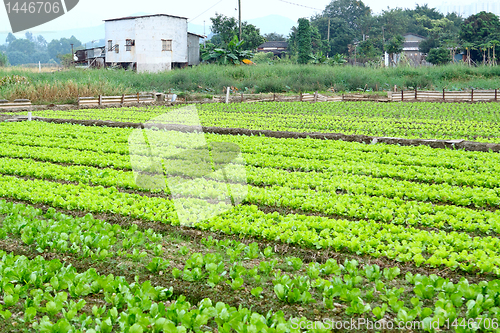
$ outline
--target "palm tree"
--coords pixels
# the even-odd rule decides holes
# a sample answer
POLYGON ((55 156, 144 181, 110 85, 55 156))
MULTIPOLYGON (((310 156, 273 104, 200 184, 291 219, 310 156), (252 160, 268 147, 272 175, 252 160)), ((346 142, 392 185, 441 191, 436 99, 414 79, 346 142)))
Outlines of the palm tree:
POLYGON ((493 65, 496 65, 496 61, 495 50, 497 45, 500 45, 500 41, 499 41, 495 39, 490 41, 493 52, 493 65))
POLYGON ((488 65, 492 66, 491 53, 490 55, 490 50, 492 46, 490 41, 489 41, 484 45, 487 47, 488 51, 488 59, 487 61, 488 65))
POLYGON ((479 49, 483 52, 483 59, 482 64, 485 65, 486 63, 486 51, 488 48, 487 43, 483 43, 479 45, 479 49))

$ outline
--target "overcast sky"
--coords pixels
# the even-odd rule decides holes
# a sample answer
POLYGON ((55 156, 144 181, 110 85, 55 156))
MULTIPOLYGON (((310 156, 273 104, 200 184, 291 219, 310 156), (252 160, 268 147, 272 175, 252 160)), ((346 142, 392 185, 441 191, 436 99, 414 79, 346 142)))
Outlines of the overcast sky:
MULTIPOLYGON (((229 16, 237 16, 237 8, 238 0, 196 0, 176 1, 154 0, 138 0, 134 1, 126 0, 119 1, 115 0, 80 0, 77 6, 65 15, 43 25, 29 30, 35 34, 66 29, 81 28, 100 25, 104 19, 121 17, 140 12, 149 13, 160 13, 186 17, 193 24, 203 25, 205 19, 208 31, 210 19, 216 12, 229 16)), ((286 3, 290 2, 322 10, 331 0, 292 0, 285 2, 278 0, 242 0, 242 19, 247 20, 274 14, 288 17, 295 21, 301 17, 309 17, 321 11, 286 3)), ((388 7, 393 8, 397 7, 414 8, 417 3, 421 5, 430 3, 434 6, 438 5, 441 1, 430 2, 426 0, 401 1, 395 0, 364 0, 364 3, 372 9, 375 14, 388 7)), ((11 31, 5 7, 0 9, 0 33, 6 33, 11 31)), ((25 34, 21 32, 15 35, 19 37, 25 34)))

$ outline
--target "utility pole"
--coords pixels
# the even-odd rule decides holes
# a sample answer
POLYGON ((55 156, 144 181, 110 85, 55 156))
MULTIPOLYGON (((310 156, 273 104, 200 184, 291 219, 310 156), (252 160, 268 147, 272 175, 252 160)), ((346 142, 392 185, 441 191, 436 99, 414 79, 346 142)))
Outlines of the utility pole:
POLYGON ((241 0, 238 0, 239 17, 239 41, 243 40, 242 39, 242 31, 241 14, 241 0))
POLYGON ((327 40, 329 43, 330 37, 330 16, 328 19, 328 27, 327 40))
POLYGON ((205 20, 203 21, 204 23, 204 32, 203 36, 204 34, 203 43, 205 47, 206 45, 206 37, 205 24, 205 20))
POLYGON ((73 45, 75 44, 71 44, 72 53, 71 56, 71 63, 73 67, 74 64, 74 54, 73 45))
POLYGON ((328 25, 327 40, 328 45, 327 52, 327 57, 329 57, 330 46, 329 42, 330 38, 330 17, 328 17, 328 25))

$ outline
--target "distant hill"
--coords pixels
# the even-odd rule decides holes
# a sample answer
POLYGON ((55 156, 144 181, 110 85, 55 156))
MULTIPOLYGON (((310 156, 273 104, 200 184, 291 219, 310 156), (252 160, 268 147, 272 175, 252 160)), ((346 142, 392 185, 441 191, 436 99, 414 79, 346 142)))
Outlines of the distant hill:
MULTIPOLYGON (((97 43, 100 39, 104 40, 105 33, 104 24, 93 27, 70 29, 61 31, 47 32, 41 33, 39 34, 35 32, 33 34, 36 36, 41 35, 49 42, 54 39, 69 38, 73 35, 79 40, 83 43, 87 43, 88 46, 91 46, 91 41, 95 40, 94 46, 98 46, 97 43)), ((0 34, 0 44, 4 44, 8 34, 0 34)), ((24 36, 21 36, 17 38, 24 38, 24 36)), ((104 45, 99 46, 105 46, 104 45)))

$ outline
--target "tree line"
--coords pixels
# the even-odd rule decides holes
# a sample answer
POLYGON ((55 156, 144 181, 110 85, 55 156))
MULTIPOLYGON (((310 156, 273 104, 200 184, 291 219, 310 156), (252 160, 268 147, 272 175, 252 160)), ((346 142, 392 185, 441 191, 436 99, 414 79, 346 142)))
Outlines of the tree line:
MULTIPOLYGON (((217 14, 211 19, 213 36, 201 49, 202 59, 209 62, 228 63, 237 63, 252 56, 252 52, 261 44, 267 41, 283 40, 288 42, 288 54, 290 61, 300 63, 341 63, 349 59, 354 62, 362 62, 379 61, 385 51, 391 55, 401 53, 405 41, 404 34, 414 34, 425 39, 419 43, 419 51, 427 55, 426 61, 436 64, 451 62, 457 53, 463 52, 468 63, 496 65, 500 52, 500 18, 492 13, 483 12, 464 18, 454 13, 444 15, 428 5, 417 5, 415 9, 388 8, 377 15, 373 14, 371 9, 360 0, 332 0, 322 12, 310 18, 300 18, 287 37, 274 33, 262 35, 259 28, 247 22, 242 22, 241 37, 239 33, 239 23, 235 18, 217 14)), ((35 36, 27 31, 25 38, 17 39, 13 34, 9 34, 4 45, 0 45, 0 66, 8 64, 15 65, 27 63, 60 63, 63 55, 71 52, 71 44, 77 49, 82 43, 74 37, 53 40, 49 43, 41 36, 35 36)))
POLYGON ((75 37, 68 38, 54 39, 48 43, 42 35, 35 36, 29 32, 25 32, 25 38, 17 38, 11 33, 9 33, 4 44, 0 46, 0 66, 12 65, 13 66, 31 63, 43 63, 41 64, 52 63, 57 64, 64 60, 64 56, 71 53, 72 43, 75 50, 81 47, 82 43, 75 37))
POLYGON ((332 0, 321 13, 309 18, 300 18, 297 25, 292 28, 288 37, 276 34, 261 35, 258 28, 246 22, 242 22, 242 43, 235 49, 239 31, 237 19, 217 14, 212 20, 211 30, 215 34, 202 51, 205 60, 221 59, 214 50, 224 51, 238 58, 238 52, 252 50, 265 41, 284 40, 288 42, 288 55, 298 63, 321 62, 330 59, 349 59, 359 62, 379 61, 385 52, 392 54, 401 53, 405 39, 402 35, 413 34, 424 38, 419 45, 419 51, 427 55, 427 61, 438 64, 450 62, 460 52, 464 53, 466 61, 478 64, 496 64, 500 53, 500 18, 492 13, 483 12, 464 18, 455 13, 444 15, 428 5, 417 5, 415 9, 388 8, 377 15, 373 14, 371 8, 359 0, 332 0), (226 50, 232 41, 232 51, 226 50))

